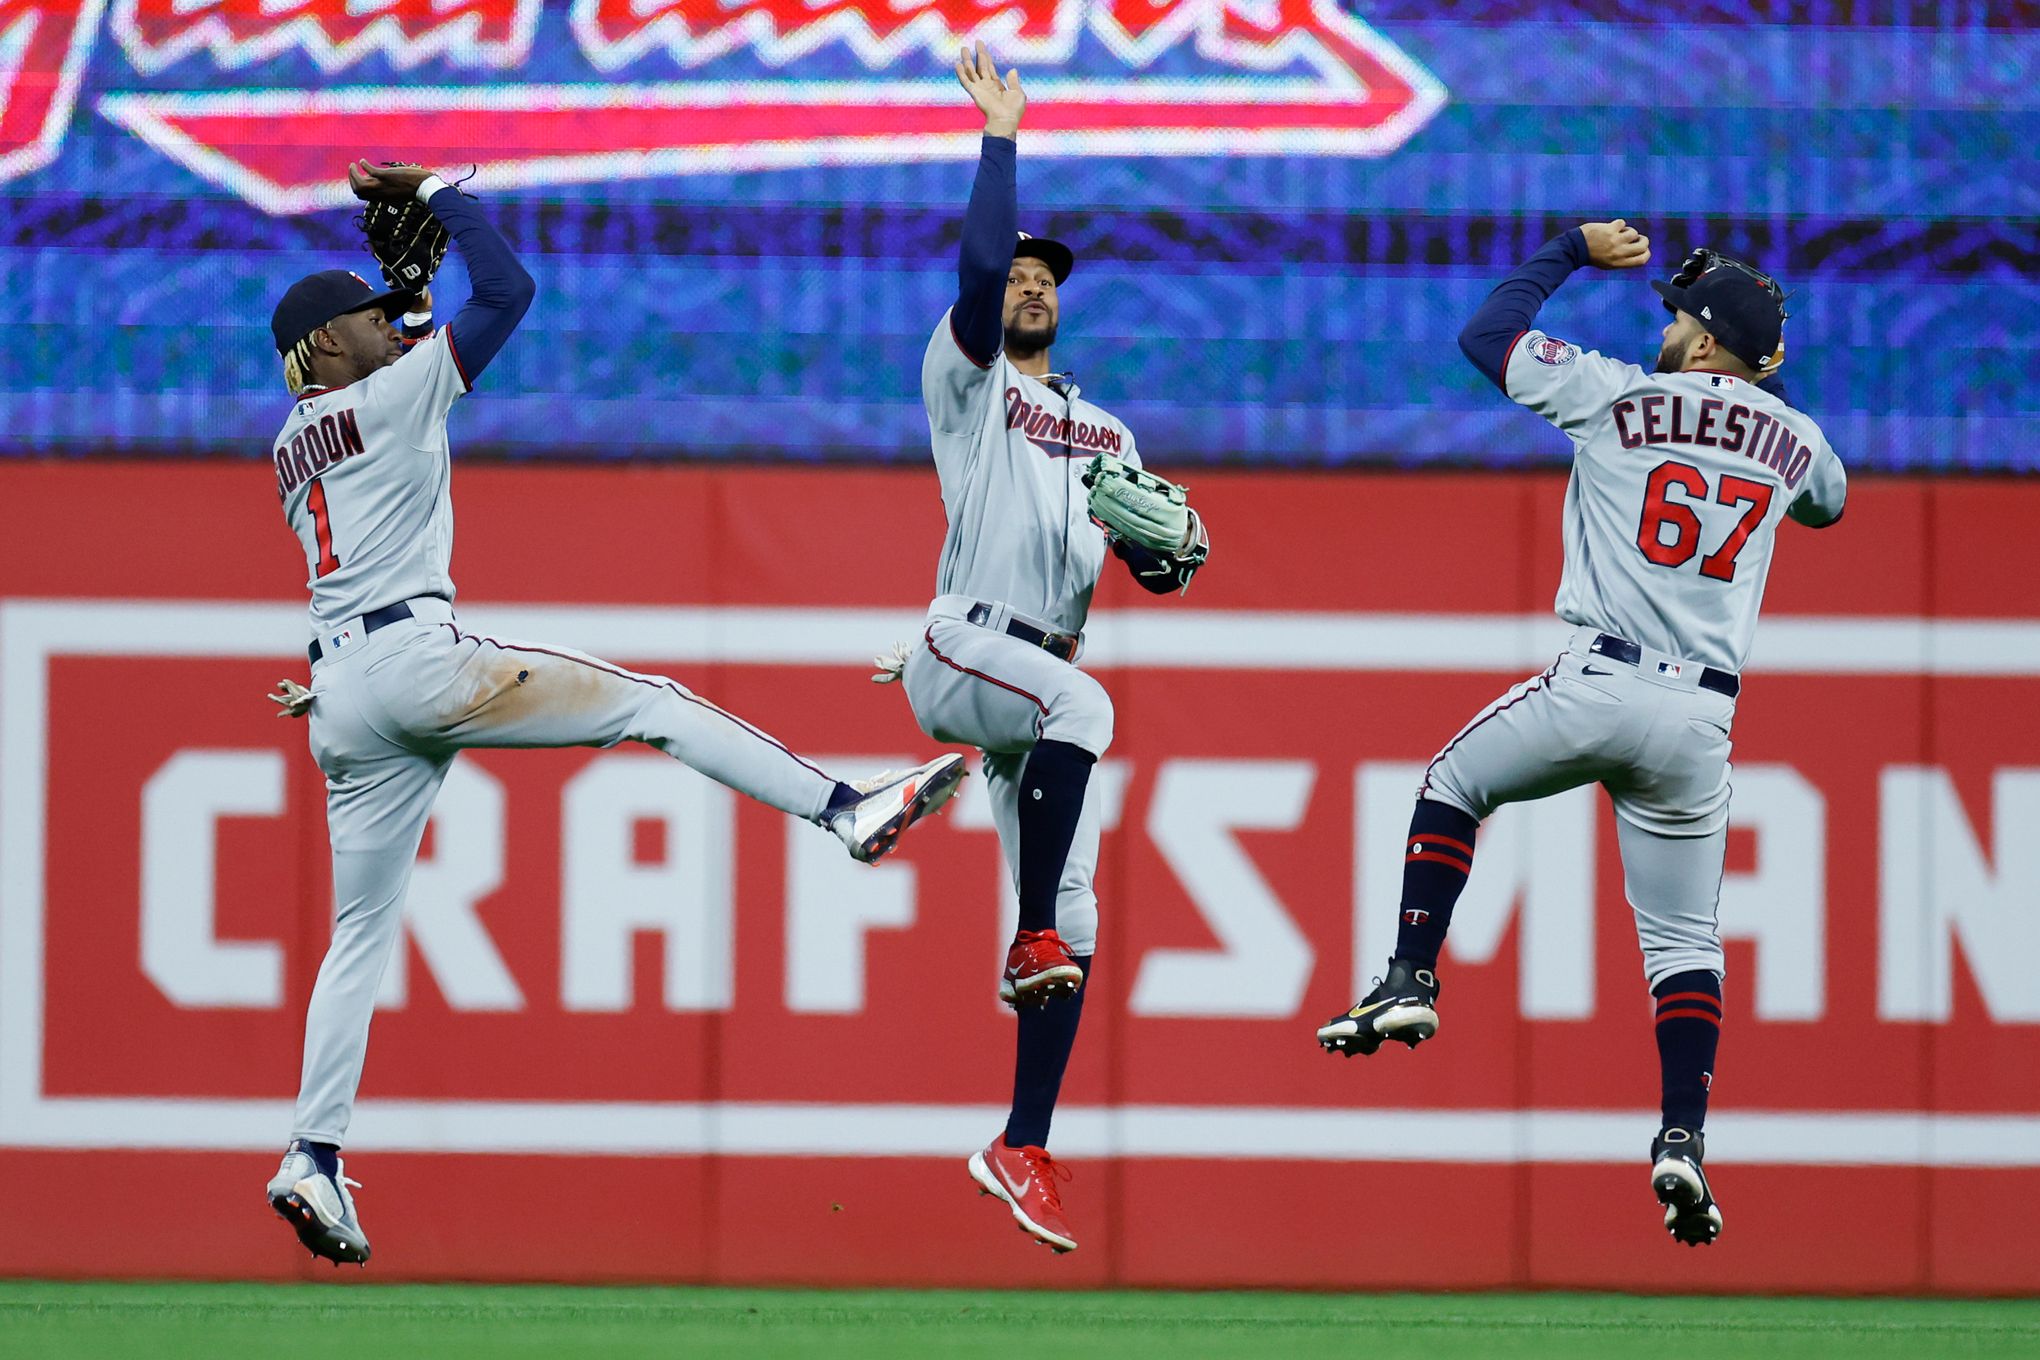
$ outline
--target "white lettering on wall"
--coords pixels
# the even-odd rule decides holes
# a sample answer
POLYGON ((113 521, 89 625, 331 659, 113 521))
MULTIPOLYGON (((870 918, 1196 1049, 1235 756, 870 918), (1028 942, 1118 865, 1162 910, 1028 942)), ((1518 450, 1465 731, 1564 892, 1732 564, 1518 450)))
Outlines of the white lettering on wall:
POLYGON ((632 964, 634 936, 651 930, 664 936, 664 1004, 672 1011, 718 1010, 731 1006, 734 988, 733 892, 731 878, 734 826, 733 793, 680 763, 661 757, 617 755, 598 758, 564 786, 562 823, 562 1005, 568 1011, 624 1011, 633 1005, 632 964), (648 819, 664 825, 666 857, 654 865, 634 862, 635 824, 648 819))
POLYGON ((1948 773, 1941 768, 1889 767, 1880 774, 1879 1016, 1892 1021, 1946 1021, 1951 1013, 1956 943, 1988 1014, 1998 1022, 2040 1022, 2040 834, 2040 769, 1999 769, 1992 779, 1993 853, 1987 857, 1948 773))
POLYGON ((220 941, 215 935, 216 845, 217 822, 226 817, 277 817, 284 811, 284 757, 278 750, 190 750, 176 753, 147 780, 142 791, 142 839, 140 945, 142 971, 168 999, 182 1007, 278 1007, 283 997, 283 950, 273 941, 220 941))
POLYGON ((1148 834, 1220 943, 1217 949, 1152 948, 1139 962, 1128 1010, 1139 1016, 1288 1018, 1296 1013, 1315 961, 1313 948, 1231 832, 1236 829, 1292 830, 1302 821, 1316 774, 1313 764, 1295 761, 1179 760, 1162 764, 1148 814, 1148 834))

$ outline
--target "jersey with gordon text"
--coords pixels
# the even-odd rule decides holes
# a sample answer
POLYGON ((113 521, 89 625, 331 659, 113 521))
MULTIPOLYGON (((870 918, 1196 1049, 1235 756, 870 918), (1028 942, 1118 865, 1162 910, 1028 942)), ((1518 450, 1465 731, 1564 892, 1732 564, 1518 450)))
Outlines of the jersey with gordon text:
POLYGON ((273 447, 273 468, 286 520, 306 552, 313 631, 397 602, 428 595, 454 597, 450 568, 453 539, 447 413, 468 387, 448 328, 442 327, 390 365, 344 387, 310 391, 298 400, 273 447))

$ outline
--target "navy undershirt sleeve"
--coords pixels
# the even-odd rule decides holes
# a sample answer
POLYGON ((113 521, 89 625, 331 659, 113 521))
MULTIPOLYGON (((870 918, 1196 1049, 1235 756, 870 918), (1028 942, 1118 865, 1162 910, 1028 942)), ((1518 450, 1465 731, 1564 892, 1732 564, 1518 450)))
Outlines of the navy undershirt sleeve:
POLYGON ((951 317, 956 341, 975 362, 988 366, 1002 349, 1005 287, 1012 268, 1017 231, 1017 144, 1012 138, 985 136, 982 141, 981 158, 963 221, 958 268, 959 294, 951 317))
POLYGON ((456 353, 470 386, 501 349, 529 307, 535 293, 535 282, 515 257, 507 242, 472 202, 450 185, 434 193, 428 203, 434 214, 450 233, 467 267, 472 294, 451 321, 456 353))
POLYGON ((1468 359, 1506 394, 1505 367, 1510 349, 1517 337, 1530 328, 1541 306, 1575 270, 1589 263, 1584 234, 1575 227, 1555 238, 1498 284, 1460 332, 1459 345, 1468 359))
POLYGON ((1791 404, 1782 377, 1782 372, 1775 372, 1755 382, 1755 386, 1789 406, 1791 404))

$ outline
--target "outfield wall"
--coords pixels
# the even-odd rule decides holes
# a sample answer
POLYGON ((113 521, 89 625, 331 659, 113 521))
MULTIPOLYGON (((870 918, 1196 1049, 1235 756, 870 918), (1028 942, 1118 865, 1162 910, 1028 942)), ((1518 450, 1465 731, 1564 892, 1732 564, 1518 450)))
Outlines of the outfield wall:
MULTIPOLYGON (((1310 1031, 1367 986, 1392 937, 1399 843, 1419 768, 1467 715, 1556 652, 1559 481, 1549 476, 1205 474, 1194 480, 1216 549, 1188 598, 1151 600, 1115 575, 1102 590, 1089 657, 1117 700, 1095 989, 1056 1135, 1081 1252, 1053 1259, 972 1194, 961 1160, 999 1128, 1013 1037, 993 987, 1005 924, 997 846, 977 789, 879 870, 848 865, 830 840, 639 750, 465 756, 443 794, 414 885, 412 941, 384 996, 351 1155, 380 1278, 1988 1291, 2040 1290, 2028 1227, 2040 1180, 2040 582, 2030 568, 2040 486, 1871 481, 1831 533, 1786 529, 1736 732, 1736 795, 1722 917, 1732 963, 1710 1151, 1728 1231, 1711 1251, 1677 1251, 1658 1228, 1641 1161, 1656 1119, 1650 1015, 1604 798, 1582 791, 1493 820, 1448 954, 1440 1041, 1351 1063, 1319 1054, 1310 1031)), ((288 1127, 303 1009, 331 910, 317 774, 298 725, 271 718, 264 689, 303 672, 302 562, 257 464, 0 466, 0 1273, 292 1278, 310 1267, 256 1195, 288 1127)), ((933 477, 916 471, 461 469, 458 475, 461 615, 492 632, 546 639, 666 673, 847 772, 928 750, 897 690, 867 684, 868 656, 915 633, 942 527, 933 477)))

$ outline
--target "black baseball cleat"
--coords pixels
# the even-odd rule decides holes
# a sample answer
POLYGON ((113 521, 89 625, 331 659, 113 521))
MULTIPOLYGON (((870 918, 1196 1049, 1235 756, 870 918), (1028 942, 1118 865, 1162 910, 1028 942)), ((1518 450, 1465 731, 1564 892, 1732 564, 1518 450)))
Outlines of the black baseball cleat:
POLYGON ((1713 1244, 1722 1231, 1723 1217, 1713 1198, 1703 1167, 1704 1137, 1699 1131, 1667 1126, 1655 1137, 1651 1150, 1651 1181, 1658 1201, 1665 1206, 1664 1225, 1673 1238, 1690 1246, 1713 1244))
POLYGON ((1434 970, 1391 958, 1387 973, 1364 999, 1342 1015, 1333 1018, 1317 1030, 1317 1040, 1327 1053, 1373 1054, 1384 1040, 1400 1041, 1412 1048, 1436 1034, 1439 1024, 1436 1002, 1440 988, 1434 970))

